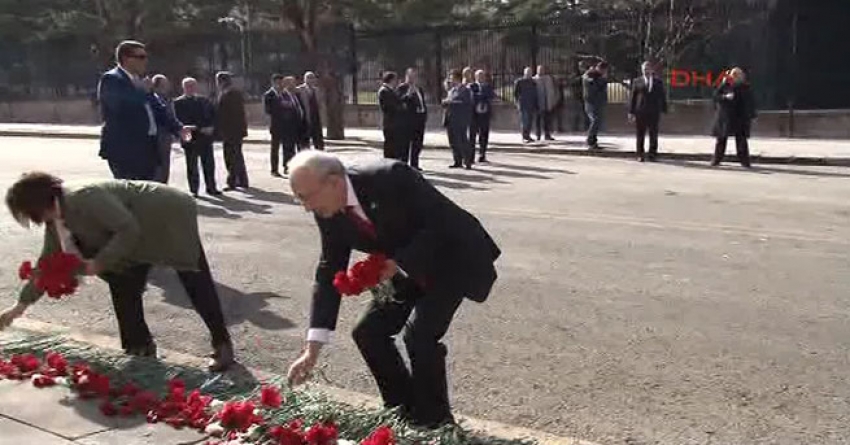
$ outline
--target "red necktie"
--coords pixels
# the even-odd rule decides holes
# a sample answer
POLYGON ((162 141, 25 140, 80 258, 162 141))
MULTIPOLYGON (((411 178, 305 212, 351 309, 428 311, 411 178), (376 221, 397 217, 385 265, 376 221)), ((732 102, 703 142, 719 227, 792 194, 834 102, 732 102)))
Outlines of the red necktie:
POLYGON ((360 232, 372 238, 376 238, 376 231, 374 225, 368 220, 360 216, 355 210, 355 206, 346 206, 346 214, 352 221, 360 232))

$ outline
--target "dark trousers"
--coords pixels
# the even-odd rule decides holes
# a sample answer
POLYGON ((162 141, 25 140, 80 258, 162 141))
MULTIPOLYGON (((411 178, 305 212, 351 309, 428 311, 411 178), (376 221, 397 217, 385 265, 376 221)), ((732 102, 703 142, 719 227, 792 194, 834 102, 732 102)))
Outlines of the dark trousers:
POLYGON ((118 163, 112 160, 108 160, 108 165, 112 174, 114 179, 131 180, 142 180, 153 181, 158 173, 157 169, 160 163, 158 140, 157 136, 152 136, 147 139, 149 154, 149 158, 144 160, 147 162, 130 162, 118 163))
POLYGON ((411 117, 406 127, 404 136, 401 143, 401 147, 399 155, 399 159, 415 168, 419 168, 419 159, 424 144, 424 140, 427 118, 427 114, 418 114, 411 117))
POLYGON ((585 106, 585 111, 589 121, 587 141, 588 146, 595 147, 598 145, 598 133, 602 128, 604 116, 604 106, 587 103, 585 106))
POLYGON ((491 113, 477 114, 476 112, 473 116, 471 128, 471 135, 472 133, 471 143, 473 152, 472 155, 474 159, 476 140, 476 136, 479 148, 479 160, 485 160, 489 140, 491 117, 491 113))
POLYGON ((215 164, 213 146, 212 141, 202 141, 200 142, 190 143, 183 146, 185 154, 187 171, 187 176, 190 190, 194 195, 198 192, 200 181, 200 177, 198 168, 199 160, 202 167, 205 185, 207 192, 212 192, 217 190, 215 178, 215 164))
MULTIPOLYGON (((737 132, 735 136, 737 156, 740 163, 745 167, 750 167, 751 163, 748 144, 748 137, 742 132, 737 132)), ((716 143, 714 157, 712 161, 712 165, 719 165, 723 160, 727 145, 728 136, 721 136, 716 138, 716 143)))
POLYGON ((454 162, 455 166, 467 165, 472 165, 473 161, 473 148, 469 138, 469 128, 464 125, 455 125, 449 124, 447 128, 449 143, 452 150, 454 162))
POLYGON ((636 115, 636 153, 639 158, 645 159, 645 138, 648 132, 649 138, 649 159, 653 160, 657 157, 658 147, 658 137, 660 116, 656 115, 636 115))
POLYGON ((224 159, 227 171, 227 186, 231 188, 240 187, 247 188, 249 185, 249 181, 243 153, 243 141, 241 140, 225 141, 223 142, 224 159))
POLYGON ((157 146, 160 158, 160 162, 156 169, 154 180, 167 185, 170 176, 171 158, 172 145, 174 140, 172 135, 161 131, 157 139, 157 146))
POLYGON ((284 171, 288 173, 288 161, 295 155, 296 149, 296 138, 286 134, 276 133, 272 133, 270 158, 271 162, 271 172, 276 173, 279 171, 281 146, 283 153, 283 161, 284 171))
MULTIPOLYGON (((118 273, 105 273, 101 277, 108 284, 112 298, 114 311, 118 322, 122 347, 126 350, 143 347, 153 342, 152 336, 145 320, 142 300, 151 264, 139 264, 127 268, 118 273)), ((213 346, 217 346, 231 340, 225 323, 219 299, 203 249, 200 255, 198 271, 178 271, 179 278, 196 312, 200 315, 210 332, 213 346)))
POLYGON ((400 129, 395 126, 387 127, 386 125, 383 129, 384 140, 383 151, 384 158, 391 159, 399 159, 400 155, 402 141, 401 141, 403 133, 400 129))
POLYGON ((520 112, 521 128, 522 136, 524 140, 531 140, 530 136, 532 125, 536 118, 536 111, 530 110, 521 109, 520 112))
POLYGON ((416 422, 428 425, 452 420, 446 373, 447 347, 441 342, 463 297, 426 294, 409 279, 393 279, 396 288, 396 298, 401 302, 381 303, 373 300, 355 327, 353 337, 378 386, 386 407, 402 407, 416 422), (403 337, 411 365, 409 372, 393 340, 404 329, 403 337))
POLYGON ((299 150, 306 149, 310 147, 311 140, 313 148, 317 150, 324 150, 323 128, 320 120, 318 117, 314 117, 312 121, 318 124, 308 124, 308 128, 305 134, 299 150))
POLYGON ((554 111, 540 111, 536 116, 536 135, 538 140, 541 140, 541 135, 545 135, 545 139, 552 139, 551 130, 552 118, 554 111))

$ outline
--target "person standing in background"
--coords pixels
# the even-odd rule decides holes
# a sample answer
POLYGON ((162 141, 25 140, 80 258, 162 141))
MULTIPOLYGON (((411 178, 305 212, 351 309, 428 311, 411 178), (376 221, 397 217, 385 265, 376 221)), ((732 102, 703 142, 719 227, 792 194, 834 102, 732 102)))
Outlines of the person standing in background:
POLYGON ((514 98, 520 114, 522 137, 524 142, 527 143, 533 142, 530 135, 532 124, 536 118, 539 109, 538 107, 539 103, 536 83, 533 78, 532 67, 524 67, 523 77, 515 81, 514 86, 514 98))
POLYGON ((471 124, 474 106, 472 92, 463 82, 463 76, 460 70, 453 70, 450 75, 452 86, 442 104, 446 109, 444 117, 444 125, 447 129, 450 144, 453 153, 454 163, 448 168, 459 168, 464 167, 468 170, 472 169, 474 151, 469 138, 469 128, 471 124))
POLYGON ((660 118, 661 114, 667 112, 667 100, 663 81, 655 75, 655 71, 651 62, 647 61, 642 64, 642 76, 632 80, 631 85, 631 95, 629 113, 629 121, 636 123, 636 134, 637 138, 636 153, 639 162, 644 162, 646 158, 644 147, 646 133, 649 132, 649 153, 648 158, 650 162, 656 161, 658 149, 658 138, 660 118))
POLYGON ((556 84, 552 76, 548 74, 544 65, 539 65, 537 69, 537 74, 534 78, 536 86, 538 98, 538 112, 536 118, 536 132, 537 140, 540 141, 543 134, 548 142, 554 140, 551 134, 552 119, 554 112, 558 105, 558 94, 556 84))
POLYGON ((395 72, 389 71, 383 74, 383 83, 378 91, 378 101, 379 107, 382 113, 382 126, 384 138, 383 151, 384 157, 390 159, 398 159, 402 150, 402 142, 404 133, 403 128, 403 104, 396 90, 398 83, 398 77, 395 72))
POLYGON ((183 95, 174 101, 174 107, 177 118, 197 128, 193 133, 191 141, 184 141, 182 145, 185 153, 187 169, 187 175, 190 191, 197 198, 200 181, 198 169, 199 159, 202 166, 206 190, 208 195, 219 196, 223 193, 217 189, 215 177, 215 163, 213 145, 215 118, 215 109, 210 100, 198 94, 198 84, 196 79, 189 77, 182 80, 183 95))
POLYGON ((176 119, 173 107, 173 103, 169 97, 171 90, 171 85, 167 77, 161 74, 156 74, 151 79, 153 100, 166 112, 166 126, 158 121, 157 143, 160 159, 160 163, 158 166, 153 180, 165 184, 169 182, 172 150, 172 146, 175 140, 179 138, 179 129, 183 125, 176 119))
POLYGON ((569 91, 570 95, 569 99, 570 107, 569 105, 570 119, 572 132, 579 133, 585 133, 588 129, 589 123, 587 114, 585 110, 585 104, 583 86, 583 74, 587 71, 588 67, 586 62, 582 61, 575 65, 575 71, 573 76, 569 83, 569 91))
POLYGON ((727 73, 725 79, 714 93, 714 100, 716 108, 715 119, 712 132, 716 139, 715 153, 711 162, 711 166, 718 166, 724 159, 728 136, 735 136, 737 154, 740 164, 746 168, 751 168, 748 140, 750 134, 752 120, 757 117, 755 101, 751 86, 746 80, 745 74, 741 68, 735 67, 727 73))
POLYGON ((317 89, 318 83, 318 79, 315 73, 311 71, 307 71, 304 75, 304 83, 297 87, 301 102, 305 109, 306 127, 305 137, 302 143, 303 147, 309 147, 311 139, 314 150, 324 150, 323 129, 317 89))
MULTIPOLYGON (((495 92, 489 80, 488 74, 483 70, 479 70, 475 72, 476 81, 473 88, 474 110, 472 121, 472 125, 476 130, 475 134, 477 135, 479 147, 479 153, 478 162, 483 163, 488 163, 486 155, 489 139, 490 129, 490 125, 492 117, 492 103, 496 96, 495 92)), ((471 143, 473 150, 473 159, 476 144, 476 140, 472 138, 471 143)))
POLYGON ((233 78, 230 72, 218 72, 216 76, 216 84, 219 91, 215 116, 216 120, 215 126, 217 138, 223 142, 224 159, 228 174, 226 180, 227 186, 224 190, 233 190, 239 188, 249 188, 249 181, 243 151, 243 139, 248 136, 248 131, 244 94, 233 85, 233 78))
POLYGON ((405 116, 404 131, 401 142, 400 160, 407 163, 416 170, 421 170, 419 163, 420 154, 423 147, 425 130, 427 121, 427 106, 423 90, 417 83, 417 73, 415 68, 407 68, 405 82, 397 86, 397 93, 404 105, 405 116))
POLYGON ((590 122, 588 131, 587 144, 590 150, 595 150, 599 149, 598 140, 598 134, 602 127, 608 100, 608 81, 607 77, 608 67, 608 62, 601 61, 594 67, 587 71, 583 77, 583 82, 585 105, 585 111, 590 122))

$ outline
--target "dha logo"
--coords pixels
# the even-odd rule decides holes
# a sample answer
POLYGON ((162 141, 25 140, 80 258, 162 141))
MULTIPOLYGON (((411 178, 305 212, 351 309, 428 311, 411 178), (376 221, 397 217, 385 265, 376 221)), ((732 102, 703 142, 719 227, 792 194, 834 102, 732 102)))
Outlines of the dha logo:
POLYGON ((732 80, 731 76, 725 71, 717 73, 709 72, 700 73, 700 72, 693 70, 674 69, 670 70, 670 80, 669 84, 674 88, 707 86, 708 87, 717 87, 727 80, 731 82, 732 80))

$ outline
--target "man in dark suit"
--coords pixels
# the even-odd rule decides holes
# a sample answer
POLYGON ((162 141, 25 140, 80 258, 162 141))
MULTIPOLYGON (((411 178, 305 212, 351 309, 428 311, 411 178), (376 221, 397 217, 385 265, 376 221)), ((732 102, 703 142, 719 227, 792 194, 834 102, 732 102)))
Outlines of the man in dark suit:
POLYGON ((299 98, 305 112, 305 129, 302 143, 302 147, 308 148, 312 139, 313 148, 319 150, 324 150, 323 129, 317 90, 318 82, 318 78, 314 72, 309 71, 304 74, 304 83, 297 87, 299 98))
POLYGON ((417 73, 415 68, 407 68, 405 82, 397 86, 397 92, 404 105, 404 128, 400 143, 400 153, 399 160, 408 163, 415 169, 420 170, 419 161, 420 154, 423 147, 427 118, 427 106, 424 93, 421 87, 417 85, 417 73))
POLYGON ((276 73, 272 78, 273 84, 272 88, 265 93, 264 100, 265 111, 270 117, 271 149, 271 175, 277 177, 281 177, 279 170, 280 160, 279 156, 282 145, 284 174, 288 174, 288 162, 295 155, 296 145, 300 142, 301 134, 301 121, 303 117, 303 112, 295 94, 287 89, 288 84, 294 84, 294 79, 276 73))
POLYGON ((537 85, 533 78, 532 67, 525 67, 522 78, 516 80, 514 84, 514 98, 518 109, 520 113, 521 129, 523 141, 527 143, 533 142, 530 135, 532 123, 534 122, 539 111, 539 107, 537 85))
MULTIPOLYGON (((471 85, 475 105, 472 126, 476 129, 472 133, 477 136, 480 148, 478 162, 483 163, 488 163, 486 156, 488 146, 492 113, 492 103, 496 96, 495 91, 490 82, 488 74, 483 70, 478 70, 475 74, 476 82, 471 85)), ((476 143, 475 138, 471 142, 473 149, 473 158, 476 143)))
POLYGON ((185 78, 182 83, 184 94, 174 101, 174 107, 177 118, 198 128, 193 132, 191 141, 184 141, 182 145, 187 165, 187 176, 191 193, 197 197, 200 181, 197 162, 201 161, 207 194, 214 196, 218 196, 222 194, 217 188, 215 178, 215 164, 213 146, 213 137, 215 121, 215 108, 209 99, 198 95, 198 84, 194 78, 185 78))
POLYGON ((454 162, 449 168, 459 168, 464 167, 468 170, 472 168, 474 157, 474 149, 469 137, 469 130, 472 124, 474 101, 472 91, 463 82, 463 73, 459 70, 453 70, 450 75, 452 84, 446 99, 442 103, 446 110, 443 124, 447 129, 449 141, 453 154, 454 162))
POLYGON ((382 86, 378 89, 378 101, 379 107, 382 113, 382 126, 384 138, 384 146, 383 144, 384 157, 390 159, 399 159, 402 150, 403 130, 403 104, 396 90, 398 83, 398 77, 396 73, 391 71, 385 73, 382 78, 383 82, 382 86))
POLYGON ((242 148, 244 138, 248 136, 244 94, 234 84, 232 74, 228 72, 223 71, 216 74, 216 82, 219 92, 215 116, 215 136, 222 141, 225 163, 228 174, 226 180, 227 186, 225 190, 230 190, 249 187, 249 181, 242 148))
POLYGON ((636 124, 637 139, 636 154, 639 162, 645 162, 647 157, 644 150, 645 136, 648 131, 650 141, 648 158, 650 162, 656 161, 658 148, 658 138, 660 115, 667 112, 667 103, 664 85, 662 80, 655 76, 653 65, 647 61, 642 64, 642 76, 632 80, 629 119, 636 124))
POLYGON ((413 423, 427 427, 435 427, 453 421, 448 395, 445 360, 447 349, 441 341, 464 297, 481 303, 486 300, 497 277, 494 262, 502 252, 476 218, 443 195, 418 172, 403 163, 385 159, 346 169, 338 157, 325 152, 307 151, 298 154, 293 161, 292 190, 306 209, 315 215, 321 237, 322 252, 316 275, 306 347, 302 355, 289 369, 289 380, 295 384, 303 382, 317 363, 320 350, 335 329, 341 300, 333 284, 335 272, 347 270, 352 250, 386 255, 388 259, 381 279, 391 281, 395 291, 394 302, 373 300, 353 331, 353 337, 377 383, 386 407, 400 407, 413 423), (402 329, 412 369, 408 372, 393 339, 402 329))
POLYGON ((99 156, 107 161, 115 179, 153 180, 161 160, 158 148, 158 124, 185 139, 189 137, 191 129, 170 118, 165 107, 156 100, 143 78, 147 65, 147 53, 144 44, 134 41, 125 41, 120 43, 116 49, 117 67, 103 74, 98 85, 98 96, 103 122, 99 156))

